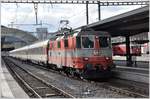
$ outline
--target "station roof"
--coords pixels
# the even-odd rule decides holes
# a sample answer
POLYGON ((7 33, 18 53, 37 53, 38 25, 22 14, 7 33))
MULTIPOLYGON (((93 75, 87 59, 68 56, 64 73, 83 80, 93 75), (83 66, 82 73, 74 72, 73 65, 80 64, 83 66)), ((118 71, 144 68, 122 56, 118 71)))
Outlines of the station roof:
POLYGON ((29 33, 28 32, 13 28, 9 28, 5 26, 1 26, 1 50, 4 51, 9 51, 14 49, 15 47, 15 49, 21 47, 32 43, 37 41, 38 39, 36 37, 29 33))
POLYGON ((130 36, 144 32, 148 32, 149 30, 149 6, 146 6, 144 7, 130 11, 119 15, 108 18, 91 24, 85 26, 88 27, 93 28, 95 30, 102 31, 106 31, 110 33, 112 37, 119 36, 130 36))

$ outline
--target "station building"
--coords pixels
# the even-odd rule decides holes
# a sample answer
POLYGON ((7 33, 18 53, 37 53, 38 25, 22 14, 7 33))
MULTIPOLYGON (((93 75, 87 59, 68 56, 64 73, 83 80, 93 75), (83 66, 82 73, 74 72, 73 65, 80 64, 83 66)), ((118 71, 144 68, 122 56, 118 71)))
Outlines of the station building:
POLYGON ((37 41, 38 40, 37 37, 33 36, 31 33, 21 30, 13 28, 9 28, 5 26, 1 26, 1 51, 9 51, 14 49, 19 48, 26 45, 32 44, 32 43, 37 41))

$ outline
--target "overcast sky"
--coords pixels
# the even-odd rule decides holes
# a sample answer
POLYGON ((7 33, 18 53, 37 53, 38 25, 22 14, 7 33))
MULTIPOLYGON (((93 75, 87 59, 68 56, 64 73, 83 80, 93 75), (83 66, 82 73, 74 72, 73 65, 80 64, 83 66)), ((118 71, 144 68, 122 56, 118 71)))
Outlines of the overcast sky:
MULTIPOLYGON (((53 32, 58 30, 60 20, 64 19, 69 20, 70 24, 69 25, 74 28, 77 27, 81 26, 86 24, 86 9, 85 11, 86 6, 81 4, 73 4, 75 5, 69 4, 63 4, 65 5, 59 4, 52 4, 54 5, 48 4, 39 4, 38 7, 38 18, 39 22, 41 21, 46 25, 43 25, 43 27, 47 27, 49 32, 53 32)), ((34 8, 33 4, 1 4, 1 24, 7 26, 12 22, 14 22, 14 24, 35 24, 35 17, 34 8)), ((118 6, 112 7, 105 6, 107 7, 101 7, 101 19, 105 19, 115 15, 117 15, 140 7, 142 6, 118 6)), ((97 13, 98 8, 97 5, 91 5, 93 4, 89 5, 89 23, 92 23, 98 21, 98 11, 97 13)), ((34 26, 30 25, 28 26, 14 26, 14 27, 28 31, 32 32, 35 31, 35 28, 40 26, 34 26)))

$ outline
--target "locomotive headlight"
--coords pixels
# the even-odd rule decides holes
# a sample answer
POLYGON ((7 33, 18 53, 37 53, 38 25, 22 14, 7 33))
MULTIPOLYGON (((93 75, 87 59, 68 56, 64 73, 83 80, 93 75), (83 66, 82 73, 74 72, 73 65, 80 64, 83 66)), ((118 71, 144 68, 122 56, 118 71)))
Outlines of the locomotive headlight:
POLYGON ((109 60, 109 57, 106 57, 106 60, 109 60))
POLYGON ((83 60, 88 61, 90 59, 88 57, 84 57, 83 60))

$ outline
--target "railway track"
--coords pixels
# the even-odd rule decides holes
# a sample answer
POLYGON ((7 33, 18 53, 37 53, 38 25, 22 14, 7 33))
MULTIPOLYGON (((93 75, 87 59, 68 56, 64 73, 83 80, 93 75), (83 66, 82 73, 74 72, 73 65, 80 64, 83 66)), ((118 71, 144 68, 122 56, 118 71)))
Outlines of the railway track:
MULTIPOLYGON (((111 82, 104 82, 98 83, 100 82, 94 81, 82 80, 82 81, 95 84, 106 89, 109 89, 110 90, 118 93, 124 95, 131 97, 132 97, 136 98, 134 97, 142 98, 148 98, 149 96, 145 94, 142 94, 146 92, 141 91, 137 91, 137 88, 135 91, 135 88, 130 88, 132 87, 128 86, 122 88, 119 83, 116 83, 115 81, 115 85, 113 84, 114 82, 109 81, 111 82), (117 85, 118 84, 120 85, 117 85)), ((61 72, 54 71, 50 69, 45 68, 47 67, 42 67, 36 64, 31 64, 33 65, 29 64, 32 66, 42 69, 47 70, 45 71, 50 71, 56 73, 61 74, 59 73, 61 72)), ((80 80, 82 79, 71 77, 68 78, 80 80)), ((62 74, 64 75, 62 76, 67 76, 63 73, 61 73, 62 74)))
POLYGON ((143 94, 130 90, 128 89, 130 88, 125 87, 127 88, 119 88, 119 86, 117 87, 118 86, 113 86, 112 84, 108 82, 101 84, 100 84, 96 82, 95 83, 103 87, 104 88, 114 91, 121 94, 126 95, 130 97, 139 98, 148 98, 149 96, 143 94))
POLYGON ((73 96, 68 93, 67 93, 53 85, 48 84, 48 83, 36 76, 30 72, 22 68, 14 63, 8 59, 5 58, 4 60, 7 66, 11 72, 12 73, 17 77, 17 82, 18 80, 21 85, 22 83, 24 87, 30 97, 35 98, 74 98, 74 96, 73 96))

